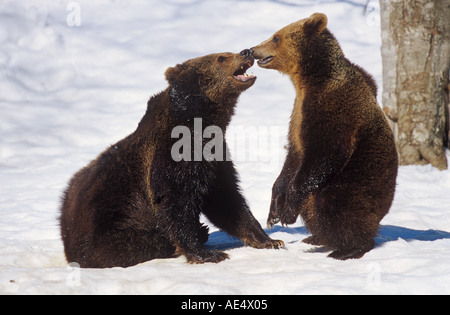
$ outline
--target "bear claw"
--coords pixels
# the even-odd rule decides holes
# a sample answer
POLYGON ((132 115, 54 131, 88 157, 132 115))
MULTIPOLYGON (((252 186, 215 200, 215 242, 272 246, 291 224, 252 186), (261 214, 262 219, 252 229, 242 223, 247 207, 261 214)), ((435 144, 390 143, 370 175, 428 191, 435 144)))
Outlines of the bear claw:
POLYGON ((274 226, 274 225, 280 222, 280 218, 269 218, 267 222, 267 227, 270 231, 274 226))
POLYGON ((285 244, 284 241, 280 240, 272 240, 268 243, 270 244, 268 248, 277 249, 283 249, 285 248, 285 244))

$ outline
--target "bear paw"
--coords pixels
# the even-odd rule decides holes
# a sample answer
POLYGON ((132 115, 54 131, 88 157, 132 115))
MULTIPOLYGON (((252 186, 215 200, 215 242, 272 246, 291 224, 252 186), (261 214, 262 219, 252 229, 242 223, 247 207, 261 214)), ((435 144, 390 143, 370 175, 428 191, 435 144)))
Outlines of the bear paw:
POLYGON ((285 248, 285 244, 284 241, 280 240, 271 240, 267 242, 266 243, 266 247, 264 248, 273 249, 283 249, 285 248))
POLYGON ((259 242, 259 241, 243 239, 244 245, 259 249, 281 249, 285 248, 285 243, 281 240, 275 240, 269 239, 264 242, 259 242))
POLYGON ((369 250, 361 249, 350 249, 348 250, 337 250, 328 255, 329 258, 333 258, 335 259, 344 261, 350 259, 359 259, 364 256, 364 254, 369 250))
POLYGON ((302 240, 303 243, 316 246, 320 246, 324 244, 322 244, 317 236, 312 235, 312 236, 306 238, 302 240))

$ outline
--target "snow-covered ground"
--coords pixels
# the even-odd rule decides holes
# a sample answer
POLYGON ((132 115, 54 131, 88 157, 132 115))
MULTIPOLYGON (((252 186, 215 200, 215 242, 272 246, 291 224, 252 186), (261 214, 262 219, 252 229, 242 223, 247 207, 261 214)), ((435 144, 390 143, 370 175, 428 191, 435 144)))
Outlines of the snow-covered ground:
MULTIPOLYGON (((377 26, 377 3, 373 2, 370 11, 365 13, 366 0, 203 0, 138 0, 22 1, 0 0, 0 294, 7 294, 373 294, 450 294, 450 171, 440 172, 429 166, 400 167, 397 191, 393 207, 382 223, 376 247, 361 259, 343 262, 326 258, 327 254, 301 242, 307 235, 301 221, 288 228, 275 227, 270 236, 286 241, 286 250, 259 250, 247 248, 213 227, 208 247, 227 249, 231 259, 219 264, 189 265, 184 258, 151 261, 128 269, 82 270, 69 266, 65 260, 57 221, 60 198, 70 177, 107 147, 133 132, 145 111, 148 98, 166 87, 164 69, 191 58, 215 52, 230 51, 236 52, 260 43, 280 28, 315 12, 325 12, 329 18, 329 27, 339 40, 348 58, 365 68, 374 75, 381 88, 380 30, 377 26)), ((258 77, 257 84, 240 98, 230 135, 245 135, 244 148, 236 141, 234 156, 241 176, 243 190, 257 219, 265 226, 273 183, 282 167, 287 127, 295 95, 289 79, 273 71, 266 71, 256 67, 252 70, 258 77)))

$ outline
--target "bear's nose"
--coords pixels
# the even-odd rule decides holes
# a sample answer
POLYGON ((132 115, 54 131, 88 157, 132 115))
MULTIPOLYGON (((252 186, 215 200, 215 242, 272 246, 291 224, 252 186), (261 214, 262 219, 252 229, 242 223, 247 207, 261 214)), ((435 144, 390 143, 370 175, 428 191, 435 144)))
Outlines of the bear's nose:
POLYGON ((247 57, 245 58, 253 57, 254 51, 253 49, 246 49, 242 51, 241 50, 240 55, 247 57))

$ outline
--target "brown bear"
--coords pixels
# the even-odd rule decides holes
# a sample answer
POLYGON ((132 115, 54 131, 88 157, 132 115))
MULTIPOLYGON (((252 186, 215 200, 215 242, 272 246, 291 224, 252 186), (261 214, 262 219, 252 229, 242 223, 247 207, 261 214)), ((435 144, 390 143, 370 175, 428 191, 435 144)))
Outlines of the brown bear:
POLYGON ((383 113, 376 101, 377 88, 375 81, 365 70, 346 59, 336 39, 327 28, 327 16, 318 13, 283 28, 268 40, 251 49, 261 68, 274 69, 289 75, 296 89, 296 98, 290 124, 288 151, 284 166, 273 187, 268 225, 270 229, 275 223, 294 224, 299 214, 312 235, 303 241, 309 244, 322 245, 333 251, 329 256, 341 260, 361 257, 374 247, 374 238, 378 231, 379 223, 388 212, 393 201, 398 167, 398 158, 393 134, 383 113))
MULTIPOLYGON (((174 128, 182 126, 194 133, 194 121, 201 119, 202 127, 215 126, 224 132, 232 117, 239 95, 253 85, 256 78, 245 73, 254 63, 254 58, 244 51, 240 54, 224 53, 210 55, 187 61, 167 70, 165 75, 170 87, 149 99, 145 115, 134 133, 110 147, 87 166, 74 175, 63 197, 60 220, 61 233, 67 260, 87 268, 127 267, 157 258, 168 258, 184 255, 190 263, 220 262, 229 257, 226 253, 216 250, 208 250, 203 246, 208 239, 208 228, 199 223, 199 217, 202 212, 213 224, 235 237, 241 238, 245 244, 258 248, 279 248, 284 246, 283 242, 270 239, 253 216, 239 188, 238 177, 233 162, 228 159, 178 159, 171 148, 178 139, 172 137, 174 128)), ((223 148, 226 152, 226 143, 222 142, 223 148)), ((206 142, 202 139, 201 147, 206 142)))

